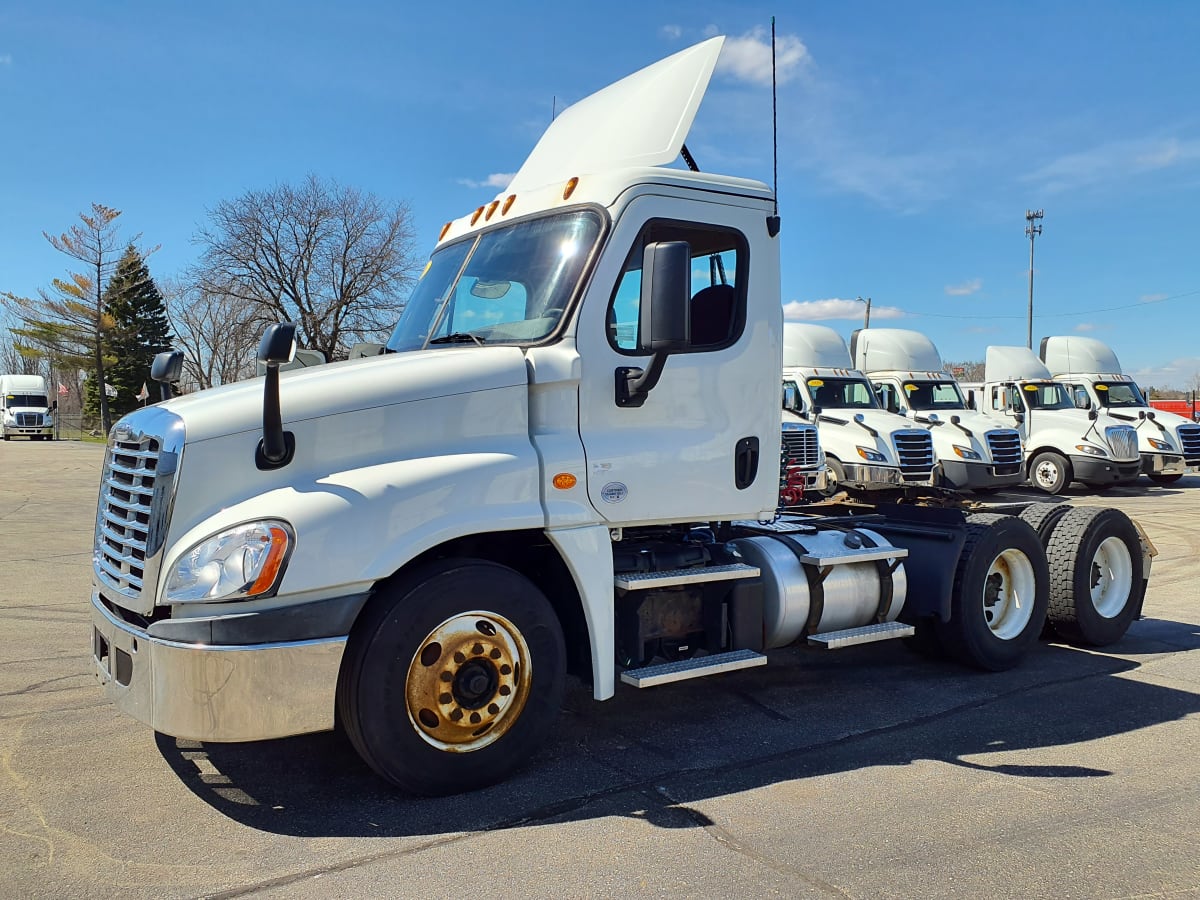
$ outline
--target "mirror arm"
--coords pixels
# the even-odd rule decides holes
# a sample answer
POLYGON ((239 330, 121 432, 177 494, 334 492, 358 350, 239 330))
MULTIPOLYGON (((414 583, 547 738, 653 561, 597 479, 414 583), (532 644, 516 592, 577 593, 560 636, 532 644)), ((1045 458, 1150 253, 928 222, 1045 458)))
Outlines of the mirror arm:
POLYGON ((635 367, 618 367, 615 371, 616 405, 623 408, 637 408, 643 405, 649 393, 658 384, 669 353, 663 349, 654 353, 647 368, 635 367))

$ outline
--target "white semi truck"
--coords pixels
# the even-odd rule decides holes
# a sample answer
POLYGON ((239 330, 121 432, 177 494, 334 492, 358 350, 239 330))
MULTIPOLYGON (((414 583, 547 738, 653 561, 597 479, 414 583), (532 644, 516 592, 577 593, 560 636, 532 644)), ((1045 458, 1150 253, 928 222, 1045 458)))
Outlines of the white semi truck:
POLYGON ((968 408, 957 381, 945 371, 936 346, 924 335, 911 330, 884 328, 858 329, 851 334, 850 348, 856 368, 865 373, 873 384, 883 408, 929 428, 937 461, 936 482, 954 490, 992 491, 1022 483, 1025 479, 1022 444, 1019 431, 1007 423, 968 408))
MULTIPOLYGON (((201 741, 252 741, 341 727, 364 759, 387 780, 410 791, 447 794, 494 782, 525 762, 551 734, 569 671, 580 675, 600 701, 626 690, 766 665, 771 650, 799 643, 826 648, 912 635, 969 665, 996 671, 1016 664, 1035 644, 1050 609, 1062 635, 1099 645, 1118 639, 1139 614, 1153 550, 1133 522, 1116 510, 1060 508, 1053 522, 1037 504, 1018 516, 967 517, 957 510, 880 506, 834 516, 779 516, 780 382, 784 336, 780 291, 779 228, 772 191, 760 182, 666 167, 678 156, 723 44, 717 37, 661 61, 579 102, 557 117, 502 195, 446 226, 383 354, 279 374, 295 343, 294 325, 272 325, 259 346, 266 377, 170 399, 127 415, 110 432, 97 513, 91 601, 95 672, 118 707, 163 733, 201 741), (1047 559, 1065 576, 1050 585, 1047 559)), ((158 381, 177 379, 179 356, 156 359, 158 381)))
POLYGON ((1039 355, 1054 378, 1066 387, 1077 409, 1098 410, 1117 420, 1133 424, 1137 432, 1142 472, 1157 484, 1170 484, 1178 480, 1191 469, 1200 468, 1200 425, 1173 413, 1152 409, 1132 377, 1123 373, 1117 355, 1104 343, 1092 337, 1072 336, 1047 336, 1040 342, 1039 355))
POLYGON ((985 383, 962 385, 973 408, 989 415, 1003 417, 1015 423, 1022 431, 1028 481, 1034 486, 1050 494, 1061 494, 1074 480, 1096 489, 1137 480, 1140 470, 1136 431, 1129 425, 1096 410, 1078 410, 1062 384, 1052 379, 1048 369, 1029 348, 1017 346, 988 346, 985 359, 985 383))
POLYGON ((797 415, 810 417, 816 424, 829 469, 827 492, 831 494, 842 488, 858 493, 909 486, 931 486, 934 482, 935 459, 931 431, 892 412, 881 409, 869 380, 854 368, 845 341, 830 327, 789 321, 783 325, 783 374, 785 386, 795 386, 800 404, 793 409, 797 415))
POLYGON ((44 377, 39 375, 17 374, 0 374, 0 427, 5 442, 16 436, 27 437, 31 440, 52 440, 54 432, 54 409, 49 400, 44 377))

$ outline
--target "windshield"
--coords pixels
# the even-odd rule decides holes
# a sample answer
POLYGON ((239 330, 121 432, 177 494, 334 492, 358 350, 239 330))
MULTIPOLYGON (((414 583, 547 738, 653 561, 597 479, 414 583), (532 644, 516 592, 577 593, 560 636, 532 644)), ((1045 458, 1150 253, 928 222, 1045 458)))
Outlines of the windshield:
POLYGON ((1073 409, 1074 406, 1064 386, 1053 382, 1027 382, 1021 384, 1019 393, 1023 398, 1028 409, 1073 409))
POLYGON ((805 383, 813 404, 824 409, 877 409, 874 393, 870 385, 865 379, 840 377, 813 377, 806 379, 805 383))
POLYGON ((1130 382, 1096 382, 1094 386, 1101 405, 1109 408, 1132 407, 1144 407, 1148 405, 1137 386, 1130 382))
POLYGON ((956 383, 952 381, 939 382, 931 381, 907 381, 902 384, 909 407, 914 410, 923 411, 954 410, 965 410, 966 404, 956 383))
POLYGON ((35 394, 7 394, 5 397, 5 405, 10 408, 19 407, 48 408, 47 396, 35 394))
POLYGON ((601 231, 602 223, 599 213, 585 209, 523 222, 479 234, 478 238, 461 241, 436 251, 414 290, 386 347, 392 351, 420 350, 430 345, 454 344, 533 343, 545 338, 557 325, 573 295, 601 231))

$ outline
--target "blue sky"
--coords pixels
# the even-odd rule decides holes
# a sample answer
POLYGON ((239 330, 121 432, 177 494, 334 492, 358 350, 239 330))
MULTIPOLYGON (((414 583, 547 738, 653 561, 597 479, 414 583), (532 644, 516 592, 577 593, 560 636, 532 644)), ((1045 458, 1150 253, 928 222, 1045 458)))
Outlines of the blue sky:
POLYGON ((732 37, 688 142, 702 169, 771 180, 770 90, 763 64, 770 16, 776 15, 783 80, 779 88, 783 301, 791 314, 851 331, 858 316, 857 295, 873 297, 873 324, 916 328, 931 336, 948 359, 981 359, 987 343, 1024 344, 1028 284, 1027 207, 1046 209, 1036 252, 1034 335, 1080 333, 1104 339, 1143 383, 1182 386, 1200 371, 1196 309, 1200 308, 1200 53, 1200 5, 1192 2, 991 4, 878 2, 762 5, 738 2, 432 4, 268 2, 0 2, 0 289, 30 295, 68 268, 41 235, 66 229, 92 201, 118 207, 126 233, 162 247, 149 261, 156 277, 172 276, 197 256, 191 238, 208 207, 252 189, 314 173, 411 205, 423 249, 432 245, 442 223, 493 197, 526 157, 553 109, 715 32, 732 37))

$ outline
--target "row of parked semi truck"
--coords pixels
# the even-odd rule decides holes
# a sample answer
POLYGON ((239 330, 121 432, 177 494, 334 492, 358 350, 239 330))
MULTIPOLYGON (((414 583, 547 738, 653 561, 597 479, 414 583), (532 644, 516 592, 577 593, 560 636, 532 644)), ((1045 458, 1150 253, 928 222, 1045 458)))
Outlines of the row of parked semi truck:
POLYGON ((1150 406, 1132 377, 1123 373, 1115 352, 1101 341, 1081 336, 1053 336, 1042 339, 1037 355, 1027 347, 993 346, 987 349, 983 382, 960 382, 946 371, 935 344, 916 331, 888 328, 859 329, 852 334, 849 347, 838 333, 825 326, 788 322, 784 328, 782 497, 786 506, 835 492, 867 493, 905 488, 989 492, 1027 482, 1050 494, 1060 494, 1074 481, 1097 490, 1135 481, 1143 474, 1157 484, 1171 484, 1200 465, 1200 424, 1150 406))

